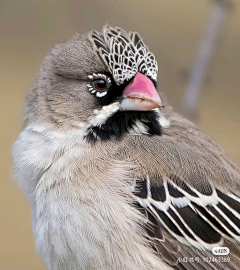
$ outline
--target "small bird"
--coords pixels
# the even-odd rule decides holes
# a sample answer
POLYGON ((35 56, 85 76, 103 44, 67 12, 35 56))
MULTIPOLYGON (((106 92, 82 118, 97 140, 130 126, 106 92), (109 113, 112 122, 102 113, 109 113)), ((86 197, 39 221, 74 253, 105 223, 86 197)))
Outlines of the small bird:
POLYGON ((24 128, 13 146, 15 175, 19 185, 28 198, 32 208, 33 231, 35 236, 37 252, 42 256, 49 270, 161 270, 174 269, 185 270, 227 270, 240 268, 240 171, 220 147, 192 123, 173 111, 157 91, 157 80, 158 66, 154 55, 149 50, 138 33, 134 32, 128 33, 120 28, 107 25, 100 31, 92 31, 87 34, 77 34, 68 42, 55 46, 42 62, 40 69, 26 102, 24 128), (211 252, 215 247, 221 256, 216 256, 211 252))

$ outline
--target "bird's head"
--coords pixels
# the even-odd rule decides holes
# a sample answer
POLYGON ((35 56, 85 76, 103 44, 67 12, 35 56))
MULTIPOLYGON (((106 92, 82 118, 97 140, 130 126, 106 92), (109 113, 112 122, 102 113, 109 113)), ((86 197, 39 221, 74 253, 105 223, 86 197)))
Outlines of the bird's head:
POLYGON ((138 128, 143 133, 161 135, 161 125, 159 121, 159 109, 163 107, 161 99, 156 89, 158 67, 154 56, 149 50, 137 32, 128 33, 119 28, 106 25, 101 32, 95 31, 82 35, 76 35, 66 43, 56 46, 44 60, 42 64, 36 81, 27 101, 26 124, 32 123, 57 125, 61 129, 75 128, 84 129, 84 138, 90 141, 105 140, 119 137, 138 128))

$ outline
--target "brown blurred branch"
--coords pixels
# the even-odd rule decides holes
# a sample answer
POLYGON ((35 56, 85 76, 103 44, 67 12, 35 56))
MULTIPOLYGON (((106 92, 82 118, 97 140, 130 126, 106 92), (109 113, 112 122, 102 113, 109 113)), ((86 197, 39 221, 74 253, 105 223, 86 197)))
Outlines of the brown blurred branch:
POLYGON ((221 30, 225 21, 226 15, 230 5, 232 1, 228 0, 214 0, 215 3, 211 9, 205 33, 203 37, 202 43, 201 43, 195 60, 190 74, 190 78, 187 86, 185 99, 183 105, 183 113, 185 117, 193 121, 197 113, 197 109, 198 101, 207 72, 208 67, 211 59, 213 55, 219 41, 221 30))

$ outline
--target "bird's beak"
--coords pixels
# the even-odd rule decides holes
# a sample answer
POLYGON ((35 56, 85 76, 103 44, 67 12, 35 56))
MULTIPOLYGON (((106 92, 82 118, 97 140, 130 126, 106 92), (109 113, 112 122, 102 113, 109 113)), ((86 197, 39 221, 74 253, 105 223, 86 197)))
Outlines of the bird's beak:
POLYGON ((160 97, 152 81, 146 76, 141 73, 138 72, 134 78, 125 88, 123 92, 123 99, 121 103, 121 109, 124 110, 145 111, 148 111, 157 108, 163 107, 163 105, 160 97))

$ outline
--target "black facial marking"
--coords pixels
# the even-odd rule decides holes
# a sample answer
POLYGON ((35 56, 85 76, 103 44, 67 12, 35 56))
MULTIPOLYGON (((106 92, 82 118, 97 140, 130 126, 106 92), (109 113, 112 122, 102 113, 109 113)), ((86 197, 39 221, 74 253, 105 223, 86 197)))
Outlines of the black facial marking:
MULTIPOLYGON (((112 74, 104 72, 103 74, 110 78, 111 82, 107 90, 107 94, 104 96, 100 98, 96 98, 96 107, 101 106, 106 106, 117 101, 121 101, 122 99, 122 94, 124 89, 127 85, 131 83, 134 78, 135 77, 130 78, 129 80, 125 80, 123 84, 119 85, 117 85, 113 78, 112 74)), ((146 75, 152 82, 154 85, 157 90, 157 82, 153 80, 152 79, 152 78, 146 75)))
POLYGON ((122 93, 124 88, 117 86, 119 87, 114 87, 114 85, 112 85, 112 86, 109 90, 107 94, 108 95, 106 95, 100 99, 97 99, 96 101, 96 105, 99 106, 105 106, 109 105, 114 102, 122 99, 122 93))
POLYGON ((112 83, 110 89, 109 87, 107 95, 101 98, 96 99, 96 106, 106 106, 117 101, 121 101, 122 99, 122 95, 124 88, 128 85, 130 81, 126 81, 125 83, 121 85, 117 85, 114 81, 114 80, 111 75, 108 74, 108 75, 111 79, 112 83))
POLYGON ((136 123, 138 121, 145 125, 146 129, 150 135, 158 135, 158 136, 162 135, 162 129, 160 125, 158 120, 159 116, 155 111, 117 111, 114 115, 109 118, 103 125, 99 126, 94 126, 89 128, 85 137, 88 142, 95 142, 98 140, 108 140, 114 138, 121 138, 124 134, 129 133, 136 123))

